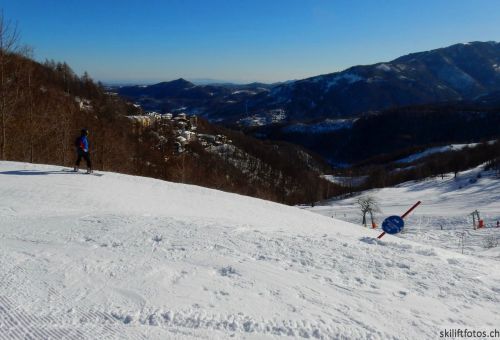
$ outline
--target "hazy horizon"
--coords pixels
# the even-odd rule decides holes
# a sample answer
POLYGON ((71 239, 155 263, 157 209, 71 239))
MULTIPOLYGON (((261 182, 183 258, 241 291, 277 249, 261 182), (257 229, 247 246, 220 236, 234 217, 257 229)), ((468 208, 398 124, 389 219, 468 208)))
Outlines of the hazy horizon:
POLYGON ((462 0, 405 2, 389 1, 313 1, 289 0, 237 2, 227 0, 201 1, 192 0, 150 1, 143 3, 137 0, 122 1, 119 5, 111 2, 89 1, 24 0, 12 1, 0 0, 5 18, 18 23, 23 43, 32 46, 36 60, 52 59, 66 62, 80 75, 86 70, 93 79, 109 84, 147 84, 183 78, 195 82, 272 83, 304 78, 340 71, 351 66, 389 61, 403 55, 473 41, 500 41, 500 1, 480 0, 473 2, 462 0))

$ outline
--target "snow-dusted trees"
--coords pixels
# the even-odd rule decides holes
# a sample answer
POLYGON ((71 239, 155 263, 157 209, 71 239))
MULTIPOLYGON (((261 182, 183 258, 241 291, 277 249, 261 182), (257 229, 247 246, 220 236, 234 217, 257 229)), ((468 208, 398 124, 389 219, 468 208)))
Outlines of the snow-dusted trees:
POLYGON ((380 208, 379 208, 377 200, 372 196, 367 195, 369 196, 362 196, 358 198, 356 202, 360 210, 362 217, 362 222, 363 226, 367 227, 367 218, 366 218, 369 213, 370 217, 372 225, 373 225, 374 221, 374 217, 375 213, 380 212, 380 208))

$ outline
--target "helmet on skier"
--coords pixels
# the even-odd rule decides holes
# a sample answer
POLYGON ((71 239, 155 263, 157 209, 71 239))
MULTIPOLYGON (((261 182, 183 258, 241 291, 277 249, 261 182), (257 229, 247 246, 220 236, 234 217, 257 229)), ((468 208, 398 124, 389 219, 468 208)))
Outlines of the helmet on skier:
POLYGON ((89 130, 85 128, 81 130, 81 135, 84 136, 88 136, 89 134, 89 130))

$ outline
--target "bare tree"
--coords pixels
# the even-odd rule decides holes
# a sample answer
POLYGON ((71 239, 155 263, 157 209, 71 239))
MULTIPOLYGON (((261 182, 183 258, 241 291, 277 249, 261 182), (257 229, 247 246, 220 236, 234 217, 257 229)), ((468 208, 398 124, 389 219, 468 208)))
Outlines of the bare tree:
POLYGON ((35 90, 36 86, 35 84, 35 72, 34 65, 31 59, 33 59, 33 48, 29 46, 24 46, 19 50, 19 54, 27 59, 21 62, 22 64, 21 69, 22 67, 21 83, 25 83, 24 95, 27 107, 26 107, 28 118, 27 123, 29 158, 29 162, 32 163, 34 162, 34 143, 35 119, 34 110, 35 90))
POLYGON ((367 220, 366 218, 369 213, 370 217, 372 224, 374 223, 374 217, 375 213, 380 212, 380 208, 379 208, 377 200, 372 196, 362 196, 358 198, 356 202, 361 212, 362 216, 362 222, 363 226, 367 227, 367 220))
POLYGON ((1 132, 0 155, 0 159, 6 159, 7 133, 7 122, 8 116, 13 108, 15 102, 12 95, 13 88, 9 83, 13 78, 8 69, 9 63, 13 60, 12 55, 17 50, 18 46, 19 35, 17 25, 8 20, 5 19, 2 11, 0 14, 0 99, 0 126, 1 132))

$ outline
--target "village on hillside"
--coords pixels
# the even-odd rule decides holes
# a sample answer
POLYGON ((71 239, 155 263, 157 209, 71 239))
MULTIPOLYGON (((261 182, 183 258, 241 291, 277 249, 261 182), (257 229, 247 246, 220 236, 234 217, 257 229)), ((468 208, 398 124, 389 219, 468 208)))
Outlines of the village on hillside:
POLYGON ((188 116, 186 113, 182 112, 175 115, 171 113, 161 114, 153 111, 140 115, 128 116, 128 118, 134 122, 134 134, 140 134, 147 128, 153 128, 157 131, 163 132, 163 138, 173 138, 177 153, 183 153, 189 143, 197 141, 204 147, 216 146, 231 143, 233 142, 225 136, 220 134, 214 135, 201 133, 197 132, 198 121, 198 117, 195 115, 188 116), (165 132, 170 130, 174 135, 165 132))

